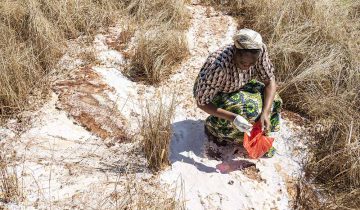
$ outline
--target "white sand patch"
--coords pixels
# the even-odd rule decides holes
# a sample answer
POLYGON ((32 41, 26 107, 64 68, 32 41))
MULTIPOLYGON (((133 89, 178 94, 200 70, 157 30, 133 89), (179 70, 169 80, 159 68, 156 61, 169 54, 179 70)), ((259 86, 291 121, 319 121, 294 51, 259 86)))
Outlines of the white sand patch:
POLYGON ((113 64, 123 64, 123 56, 118 51, 114 50, 109 50, 105 51, 102 51, 98 53, 98 59, 104 63, 109 63, 109 62, 113 64))
POLYGON ((87 198, 86 202, 85 209, 94 208, 101 202, 108 205, 109 201, 108 197, 115 188, 121 191, 126 186, 121 183, 125 182, 122 174, 126 169, 128 163, 135 171, 136 179, 148 179, 152 176, 147 170, 145 166, 145 160, 132 151, 135 145, 132 143, 124 143, 110 148, 106 146, 103 140, 87 131, 82 126, 75 124, 73 120, 68 117, 66 113, 55 108, 55 104, 58 99, 54 93, 52 99, 36 112, 31 114, 31 128, 20 135, 20 138, 15 138, 11 131, 1 130, 1 135, 5 135, 9 133, 3 143, 11 143, 14 149, 17 153, 17 173, 20 178, 20 188, 26 199, 21 204, 21 209, 31 209, 36 206, 41 209, 46 209, 52 206, 56 209, 62 206, 67 205, 79 207, 74 197, 87 198))
MULTIPOLYGON (((163 173, 162 178, 165 182, 170 183, 174 182, 181 176, 185 184, 185 196, 188 201, 187 203, 188 209, 205 209, 209 208, 232 209, 269 209, 273 208, 284 209, 290 209, 289 200, 284 176, 280 173, 285 173, 292 177, 297 177, 301 171, 299 163, 295 160, 299 157, 292 157, 290 145, 292 145, 294 140, 299 141, 296 136, 287 126, 287 122, 282 122, 281 127, 286 135, 278 134, 274 135, 276 139, 275 147, 278 149, 278 153, 272 159, 267 159, 253 160, 234 156, 221 161, 210 159, 204 154, 208 144, 203 128, 203 122, 192 120, 186 120, 173 123, 175 132, 171 147, 171 157, 172 167, 163 173), (262 181, 253 180, 244 175, 242 170, 236 170, 226 174, 220 173, 216 168, 217 164, 231 161, 248 162, 255 163, 262 181), (281 171, 276 171, 276 164, 281 166, 285 170, 281 171), (229 182, 233 182, 230 186, 229 182)), ((218 148, 225 153, 230 153, 234 151, 236 147, 229 146, 226 148, 218 148)))
POLYGON ((12 131, 9 129, 4 128, 0 127, 0 139, 13 138, 14 138, 16 134, 12 131))
POLYGON ((129 116, 130 114, 137 106, 132 99, 133 98, 138 94, 135 91, 135 83, 134 83, 130 81, 124 76, 122 74, 118 69, 112 68, 97 67, 93 67, 93 69, 97 72, 101 74, 104 79, 105 83, 107 83, 111 88, 112 86, 115 90, 115 94, 114 92, 108 92, 108 94, 111 100, 115 101, 118 107, 122 114, 129 116))
POLYGON ((109 48, 106 43, 106 36, 102 34, 99 34, 95 36, 93 43, 94 43, 94 47, 96 51, 107 51, 109 48))
MULTIPOLYGON (((94 42, 94 46, 96 57, 101 63, 102 64, 108 66, 119 65, 124 64, 124 60, 123 55, 119 52, 115 50, 110 49, 106 42, 107 38, 105 35, 99 34, 100 35, 96 35, 93 44, 94 42)), ((117 30, 116 33, 119 33, 117 30)))

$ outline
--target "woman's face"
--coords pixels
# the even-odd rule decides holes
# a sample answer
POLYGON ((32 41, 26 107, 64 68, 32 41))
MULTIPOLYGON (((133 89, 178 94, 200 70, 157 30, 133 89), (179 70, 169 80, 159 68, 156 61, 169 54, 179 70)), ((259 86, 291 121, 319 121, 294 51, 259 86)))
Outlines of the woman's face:
POLYGON ((255 65, 255 64, 257 60, 259 55, 259 51, 244 51, 240 50, 236 55, 236 62, 238 66, 240 69, 245 70, 249 69, 251 66, 255 65))

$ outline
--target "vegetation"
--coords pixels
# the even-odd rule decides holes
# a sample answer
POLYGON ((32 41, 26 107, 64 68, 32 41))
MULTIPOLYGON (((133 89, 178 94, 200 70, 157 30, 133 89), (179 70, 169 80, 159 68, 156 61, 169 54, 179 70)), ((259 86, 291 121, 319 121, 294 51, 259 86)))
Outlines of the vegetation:
POLYGON ((158 0, 154 1, 134 0, 126 2, 128 14, 135 19, 138 30, 137 42, 134 54, 128 67, 126 72, 132 79, 144 81, 150 84, 158 84, 165 79, 171 74, 173 68, 188 56, 189 52, 187 43, 185 33, 190 24, 190 16, 185 6, 185 0, 158 0))
MULTIPOLYGON (((301 205, 308 208, 355 208, 360 206, 360 122, 357 118, 360 114, 360 46, 360 2, 344 0, 279 0, 265 1, 235 0, 231 1, 215 0, 202 0, 202 2, 214 5, 238 18, 239 28, 248 27, 260 32, 268 46, 271 58, 276 67, 277 80, 281 86, 280 93, 286 108, 301 113, 311 119, 312 126, 319 128, 313 131, 313 140, 310 145, 312 153, 306 165, 307 179, 326 192, 330 196, 326 203, 313 203, 300 193, 301 205)), ((9 116, 30 105, 27 102, 30 96, 43 96, 48 92, 49 86, 48 75, 53 69, 66 48, 66 40, 85 34, 94 34, 98 28, 112 25, 118 17, 126 15, 134 26, 129 27, 133 32, 129 32, 126 41, 135 33, 136 46, 126 73, 132 78, 152 84, 158 84, 169 76, 173 68, 188 55, 185 33, 190 23, 190 18, 185 6, 186 0, 156 0, 152 1, 138 0, 76 0, 70 1, 60 0, 2 0, 0 7, 0 117, 9 116)), ((149 103, 146 107, 140 123, 144 140, 144 150, 151 169, 158 170, 168 164, 168 149, 171 136, 171 119, 174 113, 174 100, 168 105, 161 99, 157 104, 149 103)), ((4 181, 0 188, 7 194, 4 199, 11 200, 12 195, 18 194, 16 180, 6 165, 0 167, 4 181)))
POLYGON ((15 202, 21 200, 21 191, 19 187, 19 180, 17 176, 16 170, 16 166, 12 163, 16 162, 13 159, 14 151, 10 152, 4 148, 2 147, 1 146, 0 155, 0 203, 3 202, 7 203, 8 202, 15 202), (11 155, 6 155, 9 154, 11 155))
POLYGON ((44 0, 21 0, 17 1, 9 0, 3 0, 0 3, 0 82, 0 117, 8 116, 28 106, 27 101, 30 95, 43 95, 49 89, 47 75, 55 65, 63 53, 66 45, 65 41, 70 38, 75 38, 82 34, 91 34, 101 27, 105 27, 112 23, 116 18, 120 11, 121 5, 114 0, 110 1, 104 0, 97 1, 93 0, 76 0, 72 1, 44 0))
POLYGON ((142 147, 146 157, 148 161, 149 168, 154 171, 158 171, 164 168, 169 165, 169 154, 170 146, 172 135, 172 120, 174 116, 175 112, 176 102, 175 94, 174 93, 170 101, 166 101, 166 97, 158 96, 156 101, 147 101, 144 108, 143 113, 141 117, 139 125, 143 139, 142 141, 143 146, 142 147))
POLYGON ((188 51, 184 33, 190 23, 190 17, 186 9, 184 1, 173 0, 169 1, 165 0, 148 1, 140 0, 76 0, 72 1, 58 0, 5 0, 0 2, 0 97, 0 116, 4 117, 9 116, 29 106, 28 102, 29 96, 45 96, 49 88, 47 75, 54 67, 66 49, 66 40, 77 37, 83 34, 90 35, 95 33, 97 29, 111 25, 120 17, 127 17, 132 30, 129 34, 133 35, 134 28, 141 29, 134 55, 128 56, 132 58, 128 73, 130 77, 144 80, 151 84, 156 84, 169 75, 174 65, 178 63, 187 56, 188 51))

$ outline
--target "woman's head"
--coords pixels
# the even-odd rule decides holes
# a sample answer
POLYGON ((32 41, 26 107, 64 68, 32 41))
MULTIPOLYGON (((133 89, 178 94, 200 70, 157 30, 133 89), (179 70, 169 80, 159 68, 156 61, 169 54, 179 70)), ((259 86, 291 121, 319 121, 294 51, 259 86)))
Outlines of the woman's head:
POLYGON ((247 69, 251 66, 255 64, 258 58, 260 53, 260 49, 236 49, 236 56, 238 57, 238 61, 242 69, 247 69))
POLYGON ((263 46, 262 38, 260 34, 259 33, 255 31, 250 29, 245 28, 240 30, 239 30, 237 34, 233 36, 234 46, 235 44, 236 50, 236 56, 239 62, 241 68, 246 69, 255 64, 262 48, 263 46))

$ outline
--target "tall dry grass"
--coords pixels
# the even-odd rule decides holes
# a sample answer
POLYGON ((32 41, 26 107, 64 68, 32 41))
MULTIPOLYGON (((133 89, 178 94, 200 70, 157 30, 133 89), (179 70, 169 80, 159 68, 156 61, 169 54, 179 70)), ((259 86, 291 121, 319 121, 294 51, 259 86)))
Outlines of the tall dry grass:
POLYGON ((188 50, 188 46, 185 35, 183 31, 169 29, 167 25, 159 26, 153 29, 142 30, 137 38, 137 44, 133 58, 132 56, 129 72, 131 77, 140 80, 144 80, 151 84, 158 84, 170 75, 173 68, 189 55, 188 50))
POLYGON ((20 200, 21 200, 21 192, 19 184, 19 181, 15 165, 13 165, 13 161, 11 156, 7 155, 7 151, 2 147, 0 151, 0 203, 3 202, 3 203, 16 202, 20 200))
POLYGON ((190 23, 189 21, 190 17, 189 13, 185 5, 190 1, 186 0, 155 0, 151 1, 143 0, 124 0, 124 4, 130 16, 134 17, 136 21, 142 25, 147 25, 147 27, 154 26, 160 26, 164 24, 168 24, 173 29, 181 30, 185 30, 189 27, 190 23))
POLYGON ((167 78, 172 72, 173 68, 189 55, 187 40, 185 34, 187 29, 190 25, 190 15, 187 9, 185 0, 158 0, 154 1, 136 0, 127 0, 124 4, 129 15, 134 18, 138 29, 136 40, 136 46, 130 63, 126 72, 132 79, 144 81, 150 84, 157 84, 167 78))
POLYGON ((158 99, 155 101, 147 101, 144 107, 143 112, 139 121, 139 127, 141 131, 142 139, 142 147, 150 169, 153 171, 158 171, 164 168, 170 164, 169 160, 169 156, 170 144, 172 136, 172 120, 175 114, 176 100, 175 94, 172 94, 172 97, 165 96, 161 94, 155 97, 158 99))
POLYGON ((113 22, 120 12, 123 5, 116 0, 101 0, 97 1, 93 0, 76 0, 72 1, 60 0, 21 0, 17 1, 9 0, 4 0, 0 2, 0 103, 0 116, 4 117, 22 109, 30 104, 26 103, 29 95, 41 95, 42 92, 46 92, 48 88, 46 75, 55 65, 65 49, 65 41, 69 38, 75 38, 82 34, 90 34, 100 27, 105 27, 113 22))
POLYGON ((276 67, 277 80, 281 85, 280 94, 284 101, 286 108, 304 114, 312 120, 312 126, 318 125, 310 146, 312 153, 306 165, 307 178, 319 188, 325 191, 330 196, 328 200, 319 206, 312 206, 304 198, 302 204, 309 208, 354 209, 360 207, 360 123, 358 119, 360 115, 360 31, 360 1, 332 0, 308 0, 298 1, 294 0, 224 1, 213 0, 205 2, 214 4, 238 17, 240 28, 249 27, 260 32, 268 46, 270 52, 270 56, 276 67))
POLYGON ((113 204, 114 208, 106 207, 102 209, 152 209, 181 210, 186 209, 185 203, 184 190, 184 184, 182 178, 179 182, 178 180, 170 186, 165 186, 168 188, 164 188, 164 186, 150 180, 139 180, 136 174, 126 174, 126 182, 119 183, 120 187, 116 186, 114 190, 109 197, 109 203, 113 204), (119 190, 116 188, 124 188, 124 190, 119 190), (151 186, 149 189, 149 181, 151 186))

